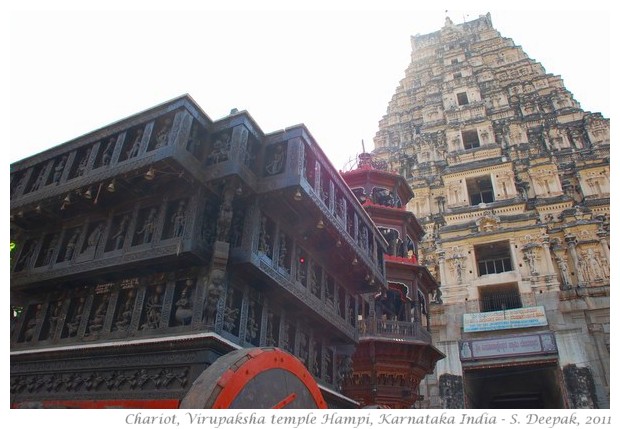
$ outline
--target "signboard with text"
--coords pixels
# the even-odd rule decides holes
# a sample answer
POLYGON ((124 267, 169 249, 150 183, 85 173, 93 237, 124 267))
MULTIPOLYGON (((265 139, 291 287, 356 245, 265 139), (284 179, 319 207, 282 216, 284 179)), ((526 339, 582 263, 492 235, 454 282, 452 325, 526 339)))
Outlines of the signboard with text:
POLYGON ((544 307, 539 306, 535 307, 529 307, 481 313, 467 313, 463 315, 463 326, 464 332, 478 332, 541 326, 545 326, 548 324, 544 307))
POLYGON ((538 334, 500 337, 476 340, 464 340, 459 342, 460 357, 462 361, 482 359, 514 357, 528 355, 557 354, 557 346, 552 332, 538 334))

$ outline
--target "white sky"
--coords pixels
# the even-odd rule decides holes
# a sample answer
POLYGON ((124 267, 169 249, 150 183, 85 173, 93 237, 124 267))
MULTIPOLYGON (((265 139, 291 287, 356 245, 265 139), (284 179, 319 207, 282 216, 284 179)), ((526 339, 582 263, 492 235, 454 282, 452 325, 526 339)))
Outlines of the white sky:
MULTIPOLYGON (((128 2, 131 6, 113 1, 85 8, 76 2, 56 1, 54 10, 43 10, 44 2, 15 2, 9 19, 10 75, 10 162, 14 162, 188 92, 213 120, 228 114, 231 108, 247 109, 265 133, 304 122, 336 167, 341 170, 349 159, 360 151, 362 138, 369 151, 380 120, 410 60, 410 36, 437 31, 444 25, 445 9, 456 24, 490 11, 494 27, 505 37, 511 38, 532 58, 542 63, 548 73, 559 74, 583 109, 610 115, 610 12, 572 9, 563 2, 531 2, 531 11, 492 9, 493 3, 467 2, 476 9, 464 11, 454 9, 454 2, 438 2, 436 10, 416 10, 416 1, 323 3, 317 0, 311 3, 231 2, 209 7, 189 2, 128 2)), ((589 8, 600 3, 589 1, 589 8)))

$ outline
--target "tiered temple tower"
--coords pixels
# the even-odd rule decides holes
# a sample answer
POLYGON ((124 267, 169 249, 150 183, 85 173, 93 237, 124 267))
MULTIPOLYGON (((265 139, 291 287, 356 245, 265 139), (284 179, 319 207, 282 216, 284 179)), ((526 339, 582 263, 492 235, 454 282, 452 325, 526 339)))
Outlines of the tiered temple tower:
POLYGON ((413 196, 413 192, 402 176, 385 171, 380 164, 373 162, 372 155, 363 152, 359 158, 357 168, 341 174, 344 179, 379 229, 388 243, 388 252, 384 255, 387 285, 377 293, 362 294, 358 299, 360 311, 358 325, 360 335, 358 344, 352 358, 352 375, 344 380, 344 393, 366 406, 380 406, 390 408, 412 408, 420 398, 419 385, 427 374, 432 374, 437 361, 445 357, 431 344, 429 304, 432 296, 436 295, 438 285, 425 267, 418 263, 418 246, 424 232, 413 214, 405 209, 406 204, 413 196))
POLYGON ((434 344, 448 357, 438 363, 435 376, 427 377, 422 390, 426 406, 445 408, 527 407, 532 408, 585 408, 609 406, 609 301, 610 123, 599 113, 584 112, 558 76, 551 75, 509 38, 501 37, 488 14, 456 26, 448 17, 440 31, 411 37, 412 59, 388 106, 375 139, 375 156, 407 179, 415 194, 407 206, 417 217, 427 234, 419 250, 420 258, 442 285, 430 309, 434 344))

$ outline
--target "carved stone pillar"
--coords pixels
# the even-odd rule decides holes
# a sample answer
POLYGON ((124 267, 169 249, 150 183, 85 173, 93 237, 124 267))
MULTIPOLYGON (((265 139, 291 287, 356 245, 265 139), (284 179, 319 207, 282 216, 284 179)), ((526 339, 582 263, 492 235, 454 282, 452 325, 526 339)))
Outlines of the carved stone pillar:
POLYGON ((542 239, 543 255, 547 269, 546 268, 546 273, 551 274, 555 274, 554 272, 553 263, 551 258, 550 247, 550 239, 548 235, 544 234, 542 237, 542 239))
POLYGON ((440 275, 439 283, 443 286, 445 286, 447 277, 446 278, 445 263, 445 251, 442 249, 438 247, 436 253, 438 257, 438 260, 440 275))
POLYGON ((515 246, 515 240, 513 239, 509 239, 509 244, 511 256, 514 266, 513 265, 514 270, 518 273, 520 273, 518 269, 518 260, 516 251, 515 246))
POLYGON ((607 260, 607 264, 609 265, 610 261, 610 253, 609 246, 607 238, 609 234, 609 233, 601 229, 600 228, 598 232, 597 230, 597 235, 599 238, 600 244, 602 248, 603 252, 604 255, 607 260))

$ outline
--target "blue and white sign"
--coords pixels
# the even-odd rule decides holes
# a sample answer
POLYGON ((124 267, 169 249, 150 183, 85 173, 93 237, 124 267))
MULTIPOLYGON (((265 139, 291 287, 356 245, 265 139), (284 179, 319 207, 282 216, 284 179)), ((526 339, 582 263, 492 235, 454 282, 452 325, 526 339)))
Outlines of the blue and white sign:
POLYGON ((544 307, 540 306, 530 307, 506 310, 480 313, 467 313, 463 315, 463 324, 464 332, 476 332, 501 330, 541 326, 546 326, 548 323, 544 307))

